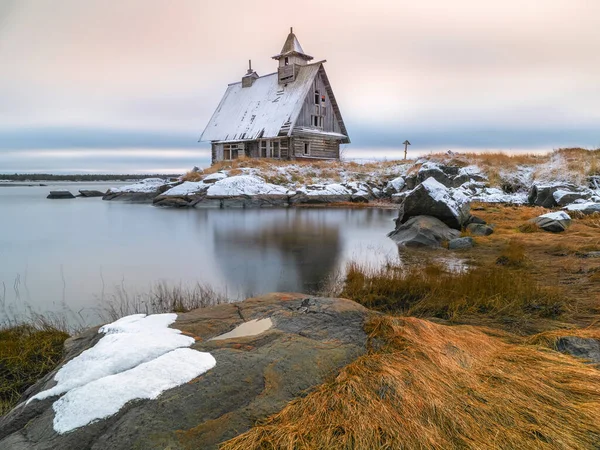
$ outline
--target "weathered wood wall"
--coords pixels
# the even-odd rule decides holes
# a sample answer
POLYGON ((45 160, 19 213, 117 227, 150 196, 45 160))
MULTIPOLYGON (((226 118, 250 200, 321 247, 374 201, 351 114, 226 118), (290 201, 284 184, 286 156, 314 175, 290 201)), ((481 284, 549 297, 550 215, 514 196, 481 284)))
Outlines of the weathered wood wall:
POLYGON ((292 156, 299 159, 304 158, 332 158, 339 159, 340 153, 340 142, 336 140, 326 139, 319 137, 296 137, 292 139, 294 153, 292 156), (309 155, 304 155, 304 145, 307 141, 310 146, 310 151, 309 155))
POLYGON ((342 132, 339 125, 338 119, 332 106, 327 88, 322 78, 319 73, 315 78, 315 79, 309 92, 303 103, 303 106, 294 127, 307 127, 314 128, 314 125, 311 120, 313 115, 315 115, 315 104, 314 99, 315 91, 319 91, 320 95, 325 95, 326 99, 325 106, 325 111, 322 130, 324 131, 340 133, 342 132))

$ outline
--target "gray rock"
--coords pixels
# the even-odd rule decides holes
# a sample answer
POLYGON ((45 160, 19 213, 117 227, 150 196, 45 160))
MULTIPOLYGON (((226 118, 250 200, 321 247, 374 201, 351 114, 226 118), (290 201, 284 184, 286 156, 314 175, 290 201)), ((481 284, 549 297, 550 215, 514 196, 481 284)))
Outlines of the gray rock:
POLYGON ((411 218, 405 223, 400 225, 392 232, 387 235, 397 243, 409 247, 441 247, 442 243, 452 240, 460 236, 460 232, 449 227, 439 219, 429 216, 417 216, 411 218))
POLYGON ((450 240, 448 243, 448 247, 450 250, 465 249, 471 248, 475 245, 474 244, 473 238, 469 237, 461 237, 450 240))
POLYGON ((72 199, 76 197, 70 192, 65 190, 58 190, 56 191, 50 191, 49 196, 48 194, 47 199, 72 199))
POLYGON ((578 204, 577 203, 576 207, 567 207, 566 209, 570 211, 576 211, 581 213, 587 215, 598 213, 600 213, 600 203, 586 202, 588 203, 578 204))
POLYGON ((81 197, 101 197, 105 195, 105 192, 103 192, 96 190, 79 190, 81 197))
POLYGON ((531 220, 531 222, 536 224, 540 228, 545 231, 552 232, 556 233, 565 231, 571 224, 571 219, 569 215, 564 212, 560 211, 546 214, 539 216, 531 220))
POLYGON ((583 358, 594 364, 600 364, 600 340, 589 338, 584 338, 572 336, 566 336, 559 339, 556 344, 556 347, 558 351, 569 354, 576 357, 583 358))
POLYGON ((543 185, 532 185, 528 194, 528 200, 531 205, 541 206, 547 208, 551 208, 558 205, 557 204, 553 193, 559 190, 573 191, 577 191, 578 187, 572 184, 565 184, 543 185))
MULTIPOLYGON (((128 403, 115 415, 61 435, 54 432, 52 423, 54 414, 52 407, 56 397, 19 406, 0 420, 0 448, 15 450, 81 450, 178 449, 189 448, 216 449, 220 443, 250 429, 256 422, 280 411, 288 402, 325 381, 338 370, 366 352, 366 335, 362 327, 370 312, 363 307, 349 300, 314 297, 297 294, 272 294, 234 304, 226 304, 181 314, 173 326, 195 337, 197 341, 192 348, 212 353, 217 362, 215 367, 191 382, 163 392, 156 400, 139 400, 128 403), (220 340, 209 339, 227 332, 246 321, 270 317, 274 327, 259 335, 220 340)), ((65 361, 95 344, 99 335, 94 329, 69 344, 73 346, 65 361)), ((43 389, 54 376, 54 371, 46 380, 35 385, 28 397, 43 389)))
POLYGON ((581 258, 600 258, 600 251, 590 251, 592 252, 587 252, 581 253, 579 252, 575 255, 581 258))
POLYGON ((384 193, 389 196, 400 193, 404 188, 406 183, 403 177, 398 177, 389 181, 386 186, 384 190, 384 193))
POLYGON ((562 190, 558 190, 553 193, 554 199, 557 205, 561 206, 565 206, 569 204, 573 203, 578 200, 583 200, 589 198, 589 194, 584 192, 577 192, 562 190))
POLYGON ((412 217, 424 215, 436 217, 450 227, 459 230, 468 220, 470 216, 470 208, 469 203, 459 203, 451 197, 447 189, 433 178, 429 178, 414 189, 402 197, 399 210, 398 223, 404 223, 412 217))
POLYGON ((494 231, 493 227, 485 224, 475 223, 471 223, 467 225, 466 230, 471 234, 475 236, 487 236, 491 235, 494 231))
POLYGON ((152 203, 156 197, 177 185, 178 184, 166 184, 156 188, 156 189, 150 192, 112 192, 109 190, 102 198, 103 200, 110 201, 126 201, 134 203, 152 203))
POLYGON ((467 221, 467 225, 470 224, 481 224, 485 225, 487 223, 485 220, 473 215, 471 215, 467 221))

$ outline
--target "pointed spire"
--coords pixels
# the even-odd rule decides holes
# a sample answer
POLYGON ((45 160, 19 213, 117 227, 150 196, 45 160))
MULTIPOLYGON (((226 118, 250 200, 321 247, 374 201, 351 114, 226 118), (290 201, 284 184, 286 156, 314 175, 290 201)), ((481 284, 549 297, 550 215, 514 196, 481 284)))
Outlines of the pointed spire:
POLYGON ((293 32, 293 27, 290 27, 290 32, 285 42, 281 51, 278 55, 277 55, 272 58, 278 60, 287 56, 298 56, 307 61, 313 60, 313 57, 305 53, 300 44, 296 36, 293 32))

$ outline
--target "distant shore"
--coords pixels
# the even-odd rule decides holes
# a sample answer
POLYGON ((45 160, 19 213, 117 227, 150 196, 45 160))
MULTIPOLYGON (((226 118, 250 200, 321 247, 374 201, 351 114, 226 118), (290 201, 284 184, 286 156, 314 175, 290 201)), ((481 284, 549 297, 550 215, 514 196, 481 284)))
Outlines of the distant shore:
POLYGON ((148 178, 164 178, 166 179, 179 177, 182 174, 60 174, 62 175, 45 173, 27 174, 0 174, 0 185, 14 185, 13 182, 21 182, 25 184, 50 181, 54 182, 61 181, 84 182, 111 181, 119 181, 123 182, 132 181, 136 181, 148 178))

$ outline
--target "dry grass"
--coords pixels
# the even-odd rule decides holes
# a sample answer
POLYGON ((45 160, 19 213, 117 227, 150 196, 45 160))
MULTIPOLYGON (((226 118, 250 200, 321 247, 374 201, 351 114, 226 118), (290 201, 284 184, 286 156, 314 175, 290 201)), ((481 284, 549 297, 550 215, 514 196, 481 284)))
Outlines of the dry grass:
POLYGON ((414 318, 397 318, 379 316, 372 319, 367 326, 371 351, 347 366, 331 381, 320 386, 306 396, 292 401, 281 411, 248 431, 222 444, 221 450, 284 449, 294 450, 315 449, 467 449, 593 449, 600 444, 600 372, 570 357, 537 347, 510 344, 468 326, 449 327, 414 318))
POLYGON ((433 317, 453 321, 460 321, 462 317, 476 315, 499 318, 517 318, 521 320, 538 317, 557 318, 568 309, 568 305, 560 289, 541 285, 525 271, 511 268, 524 266, 525 256, 521 249, 513 245, 505 249, 503 257, 504 265, 489 267, 476 267, 467 271, 448 271, 435 264, 420 266, 411 265, 405 268, 390 266, 378 269, 369 269, 354 263, 349 266, 345 283, 341 296, 349 298, 374 310, 424 317, 433 317))
POLYGON ((49 326, 18 325, 0 329, 0 416, 6 413, 15 406, 24 392, 41 378, 54 369, 62 359, 63 343, 69 336, 66 332, 49 326))

